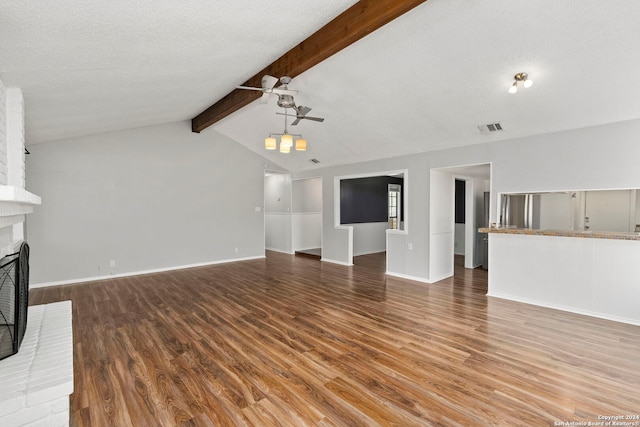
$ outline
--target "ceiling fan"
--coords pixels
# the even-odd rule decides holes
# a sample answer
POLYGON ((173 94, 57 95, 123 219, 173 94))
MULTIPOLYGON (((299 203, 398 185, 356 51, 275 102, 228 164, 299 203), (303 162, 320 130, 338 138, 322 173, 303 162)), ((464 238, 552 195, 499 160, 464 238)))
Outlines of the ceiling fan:
POLYGON ((269 75, 262 76, 261 84, 261 88, 245 86, 237 86, 238 89, 254 90, 263 92, 260 103, 267 103, 270 94, 277 94, 279 98, 278 105, 285 108, 291 108, 295 106, 293 95, 297 93, 297 91, 288 89, 288 85, 291 81, 291 77, 284 76, 279 79, 269 75), (277 88, 275 86, 279 80, 283 85, 277 88))
POLYGON ((295 103, 292 107, 296 112, 295 116, 286 113, 277 113, 275 114, 284 115, 290 117, 297 117, 290 125, 296 125, 301 121, 299 120, 305 119, 319 122, 323 122, 325 118, 306 116, 311 111, 311 107, 301 106, 295 106, 295 103))

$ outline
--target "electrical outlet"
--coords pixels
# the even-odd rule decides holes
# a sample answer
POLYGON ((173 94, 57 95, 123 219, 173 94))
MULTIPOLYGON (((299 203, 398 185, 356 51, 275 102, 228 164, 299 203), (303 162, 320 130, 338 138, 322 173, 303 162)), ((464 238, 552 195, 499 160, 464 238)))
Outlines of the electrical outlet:
POLYGON ((413 245, 412 243, 408 243, 408 250, 413 250, 413 245))
POLYGON ((237 247, 235 247, 234 250, 235 253, 238 253, 239 252, 239 248, 237 247))
POLYGON ((109 263, 110 267, 115 267, 116 265, 116 264, 115 260, 110 260, 109 263))

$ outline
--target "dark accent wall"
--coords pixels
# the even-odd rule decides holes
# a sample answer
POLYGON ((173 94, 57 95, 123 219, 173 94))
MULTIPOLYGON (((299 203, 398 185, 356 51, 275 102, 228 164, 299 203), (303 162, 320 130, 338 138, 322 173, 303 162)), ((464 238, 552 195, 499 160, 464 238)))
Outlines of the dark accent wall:
MULTIPOLYGON (((340 224, 346 224, 380 222, 386 222, 388 219, 388 184, 398 184, 402 186, 401 195, 401 200, 404 200, 403 190, 404 192, 403 178, 392 177, 388 176, 347 179, 341 180, 340 185, 340 224)), ((404 212, 401 208, 401 222, 403 219, 404 212)))
POLYGON ((455 223, 464 224, 465 222, 465 192, 466 182, 462 180, 455 180, 455 223))

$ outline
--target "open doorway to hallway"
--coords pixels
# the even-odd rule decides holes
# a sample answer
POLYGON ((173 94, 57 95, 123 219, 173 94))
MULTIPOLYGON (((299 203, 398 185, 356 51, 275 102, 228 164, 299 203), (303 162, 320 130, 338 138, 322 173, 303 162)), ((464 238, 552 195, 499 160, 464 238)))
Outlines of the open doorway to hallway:
POLYGON ((429 259, 430 271, 430 281, 436 281, 452 276, 454 272, 456 252, 465 269, 472 269, 482 265, 484 253, 487 249, 483 236, 477 232, 478 228, 486 226, 484 217, 485 193, 490 191, 490 185, 491 167, 489 163, 432 169, 430 177, 430 249, 429 259), (459 181, 458 187, 459 207, 461 211, 456 219, 456 180, 459 181))
POLYGON ((265 226, 265 249, 290 254, 301 252, 316 256, 321 256, 322 246, 322 177, 292 180, 290 174, 280 171, 265 171, 264 204, 265 226))
POLYGON ((312 178, 300 179, 292 181, 292 246, 295 254, 313 257, 319 260, 322 256, 322 177, 314 177, 312 178))

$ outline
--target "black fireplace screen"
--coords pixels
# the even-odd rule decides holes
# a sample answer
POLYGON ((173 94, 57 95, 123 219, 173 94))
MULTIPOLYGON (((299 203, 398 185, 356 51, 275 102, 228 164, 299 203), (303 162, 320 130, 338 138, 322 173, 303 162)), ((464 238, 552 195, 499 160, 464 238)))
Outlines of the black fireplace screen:
POLYGON ((26 242, 22 243, 18 252, 6 256, 0 260, 0 360, 17 353, 24 336, 27 322, 27 316, 29 285, 29 245, 26 242))

